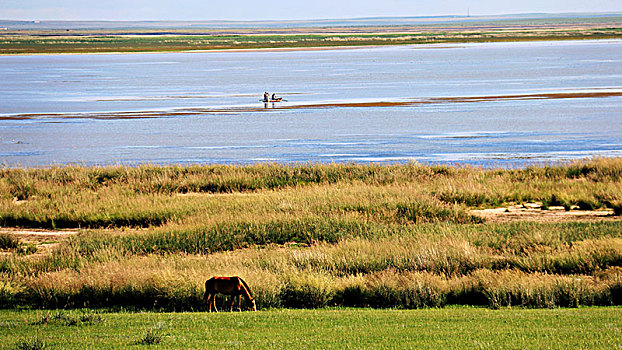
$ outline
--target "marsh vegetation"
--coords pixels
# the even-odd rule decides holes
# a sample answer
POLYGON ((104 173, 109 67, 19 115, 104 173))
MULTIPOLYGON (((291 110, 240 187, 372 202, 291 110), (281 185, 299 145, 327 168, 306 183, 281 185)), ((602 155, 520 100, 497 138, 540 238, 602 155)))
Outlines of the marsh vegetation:
POLYGON ((7 32, 0 36, 0 54, 72 53, 131 52, 151 52, 246 49, 313 48, 349 46, 392 45, 445 43, 463 43, 552 40, 615 39, 622 36, 618 21, 596 25, 558 24, 551 26, 498 26, 452 27, 375 27, 333 28, 329 31, 310 28, 285 31, 281 30, 236 30, 220 31, 210 30, 201 32, 191 31, 173 31, 162 33, 151 30, 145 30, 141 33, 117 31, 101 31, 91 30, 73 33, 62 31, 30 31, 7 32))
POLYGON ((489 169, 411 164, 397 165, 359 165, 355 164, 218 166, 54 167, 35 169, 4 168, 0 173, 0 221, 10 242, 25 228, 55 230, 71 228, 79 234, 59 236, 56 246, 47 253, 18 255, 8 247, 0 258, 0 304, 4 307, 23 305, 39 307, 113 307, 172 310, 204 310, 203 281, 214 275, 241 275, 251 286, 259 308, 348 306, 414 308, 464 304, 468 305, 545 307, 619 304, 622 287, 622 235, 620 213, 622 194, 622 158, 605 158, 558 165, 531 166, 523 169, 489 169), (552 222, 527 220, 501 222, 479 215, 479 209, 540 202, 542 211, 592 210, 602 215, 577 220, 572 218, 552 222))

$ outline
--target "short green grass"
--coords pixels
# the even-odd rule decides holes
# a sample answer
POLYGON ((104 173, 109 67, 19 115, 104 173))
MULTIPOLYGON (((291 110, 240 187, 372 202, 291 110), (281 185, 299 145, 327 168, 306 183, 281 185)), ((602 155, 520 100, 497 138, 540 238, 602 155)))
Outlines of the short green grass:
POLYGON ((622 349, 622 308, 536 309, 515 309, 459 308, 410 310, 330 309, 308 310, 276 310, 236 313, 102 313, 102 322, 71 325, 60 322, 37 323, 47 311, 0 311, 0 346, 7 349, 16 348, 18 343, 37 338, 49 348, 78 349, 125 349, 149 347, 155 349, 294 349, 343 349, 347 348, 366 349, 536 349, 622 349), (147 335, 161 336, 161 341, 151 344, 143 341, 147 335))

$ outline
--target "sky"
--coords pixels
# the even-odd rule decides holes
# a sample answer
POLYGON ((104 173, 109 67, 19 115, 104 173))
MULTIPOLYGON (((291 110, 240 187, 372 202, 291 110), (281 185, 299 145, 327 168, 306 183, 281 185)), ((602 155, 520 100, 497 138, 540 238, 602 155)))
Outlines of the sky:
POLYGON ((514 1, 492 0, 325 0, 270 0, 266 1, 250 0, 86 0, 0 0, 0 19, 9 20, 203 20, 239 20, 243 21, 264 20, 342 19, 347 18, 398 16, 400 17, 413 16, 466 15, 468 11, 472 16, 483 15, 529 13, 602 12, 622 12, 622 0, 528 0, 514 1))

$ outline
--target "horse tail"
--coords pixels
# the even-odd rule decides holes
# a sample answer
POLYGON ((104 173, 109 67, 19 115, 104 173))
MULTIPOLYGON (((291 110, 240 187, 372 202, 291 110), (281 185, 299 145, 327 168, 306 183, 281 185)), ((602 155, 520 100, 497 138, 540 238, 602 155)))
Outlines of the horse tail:
POLYGON ((238 277, 241 283, 244 287, 247 293, 250 300, 254 299, 251 293, 250 287, 247 284, 242 278, 238 277))

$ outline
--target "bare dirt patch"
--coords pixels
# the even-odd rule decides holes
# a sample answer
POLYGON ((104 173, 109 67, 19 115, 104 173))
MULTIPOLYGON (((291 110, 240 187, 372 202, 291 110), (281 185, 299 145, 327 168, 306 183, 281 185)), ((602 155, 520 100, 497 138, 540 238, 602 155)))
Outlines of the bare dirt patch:
MULTIPOLYGON (((76 230, 55 230, 33 229, 5 228, 0 228, 0 233, 4 233, 12 235, 20 240, 21 243, 26 244, 31 244, 37 246, 37 251, 34 255, 44 255, 50 253, 52 249, 58 246, 62 241, 66 240, 71 236, 75 235, 80 231, 76 230)), ((10 252, 0 252, 0 255, 13 254, 10 252)))
POLYGON ((527 203, 523 204, 499 208, 475 210, 470 211, 472 214, 483 218, 488 222, 534 221, 537 222, 555 222, 578 221, 601 221, 605 220, 616 221, 622 221, 622 217, 614 215, 613 209, 590 210, 576 210, 578 209, 567 210, 563 207, 550 207, 544 210, 541 203, 527 203))

